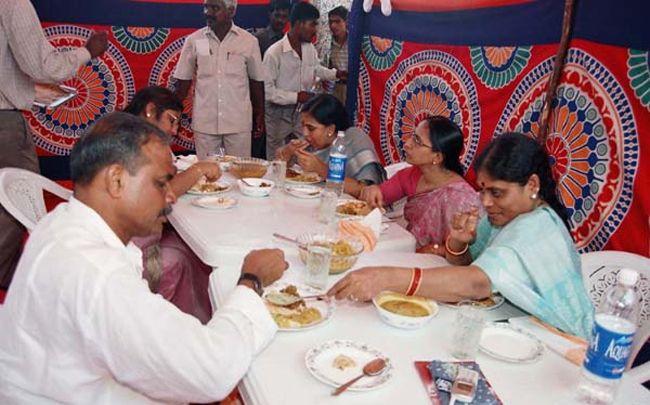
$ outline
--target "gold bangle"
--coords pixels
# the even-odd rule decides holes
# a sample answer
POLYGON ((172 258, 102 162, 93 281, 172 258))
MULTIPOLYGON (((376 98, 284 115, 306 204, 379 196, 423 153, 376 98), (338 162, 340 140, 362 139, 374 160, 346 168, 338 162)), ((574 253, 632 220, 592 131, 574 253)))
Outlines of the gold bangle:
POLYGON ((466 253, 469 247, 469 244, 466 244, 463 250, 459 251, 460 252, 454 251, 452 250, 449 245, 449 237, 447 237, 445 243, 445 248, 448 253, 454 256, 460 256, 466 253))

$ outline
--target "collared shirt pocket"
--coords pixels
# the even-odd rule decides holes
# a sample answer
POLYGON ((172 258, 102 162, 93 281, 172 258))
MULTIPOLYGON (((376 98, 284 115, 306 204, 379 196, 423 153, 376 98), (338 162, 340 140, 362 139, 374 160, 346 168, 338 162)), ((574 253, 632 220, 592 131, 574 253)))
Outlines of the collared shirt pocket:
POLYGON ((245 56, 239 53, 232 52, 228 52, 226 55, 225 72, 227 76, 234 77, 247 77, 246 60, 245 56))
POLYGON ((216 68, 217 60, 213 56, 209 54, 205 55, 198 54, 197 57, 197 75, 199 78, 212 76, 216 73, 217 67, 216 68))

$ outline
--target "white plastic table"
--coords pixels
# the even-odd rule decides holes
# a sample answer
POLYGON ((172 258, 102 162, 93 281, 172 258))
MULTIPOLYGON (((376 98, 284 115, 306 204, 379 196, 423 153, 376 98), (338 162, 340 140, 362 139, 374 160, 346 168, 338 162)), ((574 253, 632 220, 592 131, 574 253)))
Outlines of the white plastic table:
MULTIPOLYGON (((221 181, 233 183, 233 189, 224 195, 238 199, 238 205, 228 210, 211 210, 194 206, 190 203, 198 196, 186 194, 179 199, 168 218, 176 230, 203 262, 213 267, 237 266, 251 249, 278 247, 289 253, 295 251, 295 246, 277 241, 272 234, 277 232, 294 238, 305 232, 314 232, 325 227, 316 219, 319 199, 302 199, 291 196, 279 190, 274 190, 270 197, 258 198, 245 196, 239 192, 234 178, 226 172, 221 181)), ((376 251, 414 252, 416 242, 412 234, 394 222, 389 224, 388 229, 382 233, 376 247, 376 251)))
MULTIPOLYGON (((452 360, 449 352, 450 338, 454 309, 441 306, 438 315, 424 328, 412 331, 397 329, 382 322, 371 303, 339 302, 331 320, 319 327, 304 332, 279 332, 271 343, 254 361, 239 387, 246 404, 290 405, 315 404, 382 404, 425 405, 430 403, 422 383, 414 367, 414 361, 452 360), (305 354, 311 348, 333 339, 343 339, 366 343, 380 350, 390 358, 394 367, 393 378, 386 386, 368 392, 347 392, 338 397, 331 397, 332 388, 316 380, 305 367, 305 354)), ((539 361, 532 364, 515 364, 505 363, 480 353, 476 360, 504 404, 568 404, 576 402, 573 396, 579 380, 579 368, 547 349, 539 361)), ((356 267, 375 265, 394 265, 428 267, 444 265, 445 260, 434 256, 409 253, 377 252, 362 255, 356 267)), ((617 404, 650 404, 650 393, 641 386, 624 378, 617 404)), ((213 272, 210 283, 211 293, 218 305, 234 286, 235 281, 222 278, 218 272, 213 272)), ((281 281, 301 282, 304 268, 296 255, 289 255, 290 268, 281 281)), ((520 311, 506 303, 499 308, 488 312, 488 320, 493 321, 523 315, 520 311)), ((330 285, 336 281, 340 277, 330 277, 330 285)))

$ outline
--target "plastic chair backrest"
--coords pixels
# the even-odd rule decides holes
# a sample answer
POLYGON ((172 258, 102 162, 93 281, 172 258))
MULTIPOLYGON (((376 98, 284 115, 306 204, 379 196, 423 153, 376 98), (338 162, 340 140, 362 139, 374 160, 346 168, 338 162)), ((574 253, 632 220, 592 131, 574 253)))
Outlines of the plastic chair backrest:
POLYGON ((0 204, 15 218, 31 232, 34 228, 39 220, 46 214, 46 209, 43 195, 43 191, 45 190, 67 201, 72 196, 72 191, 67 189, 48 179, 36 173, 27 170, 16 168, 2 168, 0 171, 0 204))

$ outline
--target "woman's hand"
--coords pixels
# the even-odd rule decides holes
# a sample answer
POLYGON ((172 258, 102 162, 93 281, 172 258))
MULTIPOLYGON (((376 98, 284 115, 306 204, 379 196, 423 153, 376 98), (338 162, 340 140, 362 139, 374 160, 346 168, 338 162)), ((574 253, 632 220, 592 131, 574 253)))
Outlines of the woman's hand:
POLYGON ((308 142, 304 140, 294 139, 284 146, 277 149, 276 154, 276 158, 281 160, 288 161, 293 157, 297 150, 302 150, 309 146, 308 142))
POLYGON ((449 241, 452 248, 462 250, 468 244, 473 243, 476 237, 476 233, 479 217, 479 211, 477 207, 473 207, 469 212, 456 213, 452 219, 450 226, 449 241))
POLYGON ((189 170, 194 170, 199 173, 198 178, 205 176, 208 181, 212 182, 218 180, 221 176, 221 172, 219 164, 215 162, 209 161, 199 161, 191 166, 189 170))
POLYGON ((383 195, 379 186, 377 185, 372 185, 363 187, 360 193, 359 199, 364 201, 368 203, 372 208, 382 208, 384 204, 383 201, 383 195))
POLYGON ((355 301, 367 301, 371 300, 380 292, 388 288, 387 280, 390 280, 391 272, 389 267, 366 267, 349 273, 335 284, 327 293, 328 296, 334 296, 337 300, 348 299, 355 301))
POLYGON ((309 172, 313 172, 318 173, 321 177, 326 178, 328 169, 327 164, 326 164, 313 154, 306 151, 302 149, 297 149, 295 153, 297 160, 298 164, 302 167, 304 171, 309 172))

